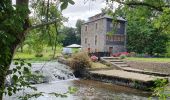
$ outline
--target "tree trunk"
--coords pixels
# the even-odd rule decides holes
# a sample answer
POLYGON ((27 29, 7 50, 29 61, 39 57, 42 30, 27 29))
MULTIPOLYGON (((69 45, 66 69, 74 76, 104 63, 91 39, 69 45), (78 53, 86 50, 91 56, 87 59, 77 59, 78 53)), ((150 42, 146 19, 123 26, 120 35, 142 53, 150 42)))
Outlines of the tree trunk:
POLYGON ((55 22, 54 26, 55 24, 56 33, 56 37, 54 43, 54 49, 53 58, 55 58, 56 52, 57 42, 58 30, 57 24, 55 22))
MULTIPOLYGON (((25 17, 25 22, 22 24, 24 25, 23 28, 23 32, 19 33, 18 34, 18 35, 14 42, 10 43, 7 45, 2 43, 1 47, 1 51, 2 50, 6 51, 1 53, 3 55, 0 55, 1 56, 0 59, 1 60, 0 63, 0 100, 4 99, 3 98, 3 96, 5 88, 5 82, 8 70, 9 70, 11 62, 12 62, 13 56, 18 45, 21 44, 24 39, 26 34, 26 30, 28 29, 29 25, 28 16, 28 12, 27 15, 25 17)), ((23 6, 28 8, 28 0, 16 0, 16 5, 19 7, 19 6, 23 6)), ((13 34, 12 31, 11 34, 13 34)), ((20 9, 20 8, 16 8, 19 9, 20 9)))
MULTIPOLYGON (((3 57, 7 60, 2 64, 1 65, 0 73, 1 71, 0 76, 0 91, 1 89, 0 96, 0 100, 4 99, 3 98, 3 95, 5 87, 5 82, 8 70, 9 70, 11 62, 12 62, 12 60, 16 47, 18 44, 11 44, 10 47, 8 46, 9 49, 10 48, 9 54, 10 52, 10 54, 3 57)), ((4 49, 6 49, 5 47, 4 49)))

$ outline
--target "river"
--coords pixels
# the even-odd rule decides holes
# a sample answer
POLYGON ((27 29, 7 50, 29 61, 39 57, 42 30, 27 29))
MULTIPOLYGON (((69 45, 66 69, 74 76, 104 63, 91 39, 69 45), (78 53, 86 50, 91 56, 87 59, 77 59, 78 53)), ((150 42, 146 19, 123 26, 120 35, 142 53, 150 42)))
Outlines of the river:
MULTIPOLYGON (((39 93, 40 92, 46 92, 42 94, 45 96, 41 96, 37 98, 33 98, 30 100, 148 100, 148 98, 150 95, 150 93, 143 91, 126 87, 112 84, 106 83, 90 80, 79 79, 75 78, 68 66, 63 65, 57 62, 50 62, 46 63, 32 63, 32 69, 33 71, 38 70, 42 70, 44 74, 48 75, 49 79, 49 83, 37 84, 32 86, 38 87, 37 88, 39 93), (67 88, 71 86, 75 87, 79 90, 74 94, 69 94, 67 98, 63 98, 59 97, 57 98, 53 95, 51 95, 47 94, 53 92, 60 93, 64 93, 69 89, 67 88)), ((23 94, 23 91, 20 91, 20 92, 16 94, 11 97, 6 96, 4 99, 5 100, 18 100, 17 96, 19 96, 23 94)), ((24 91, 31 93, 33 93, 33 91, 27 89, 24 91)))

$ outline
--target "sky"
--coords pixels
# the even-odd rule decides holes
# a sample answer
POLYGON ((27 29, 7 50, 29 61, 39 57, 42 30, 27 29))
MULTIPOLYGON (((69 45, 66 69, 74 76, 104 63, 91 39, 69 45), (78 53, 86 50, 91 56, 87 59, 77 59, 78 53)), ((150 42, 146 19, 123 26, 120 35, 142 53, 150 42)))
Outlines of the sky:
POLYGON ((68 18, 68 22, 64 23, 64 25, 71 27, 75 27, 76 21, 79 19, 86 20, 87 22, 88 18, 89 17, 90 17, 101 12, 101 9, 105 7, 106 6, 105 1, 106 0, 96 0, 92 2, 93 1, 89 2, 91 1, 85 3, 84 0, 74 0, 75 4, 73 5, 69 5, 63 12, 64 17, 67 17, 68 18))
MULTIPOLYGON (((92 0, 94 1, 90 0, 72 0, 76 3, 74 5, 70 5, 70 3, 68 6, 63 12, 64 17, 68 18, 68 22, 65 22, 64 25, 70 27, 75 27, 76 22, 79 18, 80 19, 87 21, 89 17, 90 17, 101 12, 101 9, 106 7, 105 1, 107 0, 92 0), (84 2, 84 1, 88 1, 89 2, 84 2)), ((16 0, 11 0, 13 1, 13 5, 14 4, 16 0)))

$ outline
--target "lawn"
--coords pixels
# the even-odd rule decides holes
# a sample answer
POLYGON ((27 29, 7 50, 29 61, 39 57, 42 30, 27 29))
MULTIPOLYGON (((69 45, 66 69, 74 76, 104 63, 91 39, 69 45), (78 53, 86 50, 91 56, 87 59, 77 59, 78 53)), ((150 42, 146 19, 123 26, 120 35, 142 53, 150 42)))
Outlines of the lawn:
POLYGON ((131 61, 138 61, 151 62, 170 62, 170 58, 146 58, 132 57, 127 57, 126 60, 131 61))
MULTIPOLYGON (((44 47, 42 54, 43 54, 43 57, 35 57, 35 54, 32 50, 31 54, 28 49, 29 48, 24 48, 23 52, 18 51, 15 53, 14 60, 19 59, 23 59, 29 61, 45 61, 52 60, 53 55, 54 51, 50 48, 52 47, 44 47)), ((57 57, 62 55, 62 48, 64 47, 57 47, 56 49, 56 53, 55 58, 57 58, 57 57)), ((79 51, 79 49, 75 48, 76 49, 72 49, 73 53, 75 53, 79 51)))
MULTIPOLYGON (((23 52, 20 52, 18 51, 15 53, 14 60, 19 59, 29 60, 34 61, 45 61, 52 60, 53 53, 54 51, 49 47, 45 47, 42 53, 43 55, 43 57, 35 57, 35 53, 33 52, 29 53, 31 52, 28 52, 27 48, 24 48, 23 52)), ((61 56, 62 48, 63 47, 57 47, 56 52, 56 53, 55 57, 60 56, 61 56)))

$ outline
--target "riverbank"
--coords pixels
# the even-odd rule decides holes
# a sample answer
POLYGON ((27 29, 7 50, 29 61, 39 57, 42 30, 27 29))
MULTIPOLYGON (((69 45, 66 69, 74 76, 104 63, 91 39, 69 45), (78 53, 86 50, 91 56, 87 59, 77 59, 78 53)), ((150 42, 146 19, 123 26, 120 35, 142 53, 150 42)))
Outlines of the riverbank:
MULTIPOLYGON (((36 63, 32 63, 32 71, 41 70, 43 73, 43 75, 48 76, 49 81, 47 82, 49 83, 34 84, 33 86, 37 88, 37 91, 33 91, 29 89, 24 89, 24 93, 30 93, 43 92, 43 95, 37 98, 33 98, 31 99, 38 100, 83 100, 148 100, 148 99, 151 95, 151 93, 149 92, 139 90, 131 88, 103 82, 85 79, 78 79, 73 76, 71 71, 69 70, 70 68, 69 67, 59 63, 56 61, 54 62, 46 62, 36 63), (68 94, 66 98, 56 97, 53 95, 47 94, 52 92, 59 93, 63 93, 67 92, 69 87, 75 87, 79 90, 74 94, 68 94)), ((18 100, 17 96, 20 96, 24 95, 22 90, 16 94, 10 97, 7 96, 3 99, 6 100, 18 100)), ((157 99, 152 99, 155 100, 157 99)))
MULTIPOLYGON (((79 75, 84 78, 89 79, 96 80, 108 83, 111 83, 124 86, 140 89, 145 90, 150 90, 150 88, 155 86, 154 81, 156 81, 158 79, 162 79, 169 80, 165 77, 160 77, 152 75, 142 74, 143 73, 129 72, 125 71, 120 69, 118 70, 113 67, 104 68, 100 69, 99 67, 98 69, 92 68, 88 68, 87 70, 87 68, 83 70, 81 69, 82 70, 77 70, 76 69, 75 74, 77 73, 82 75, 79 75)), ((71 66, 68 64, 70 64, 69 60, 65 59, 61 57, 58 61, 61 63, 65 64, 69 66, 71 66)))

